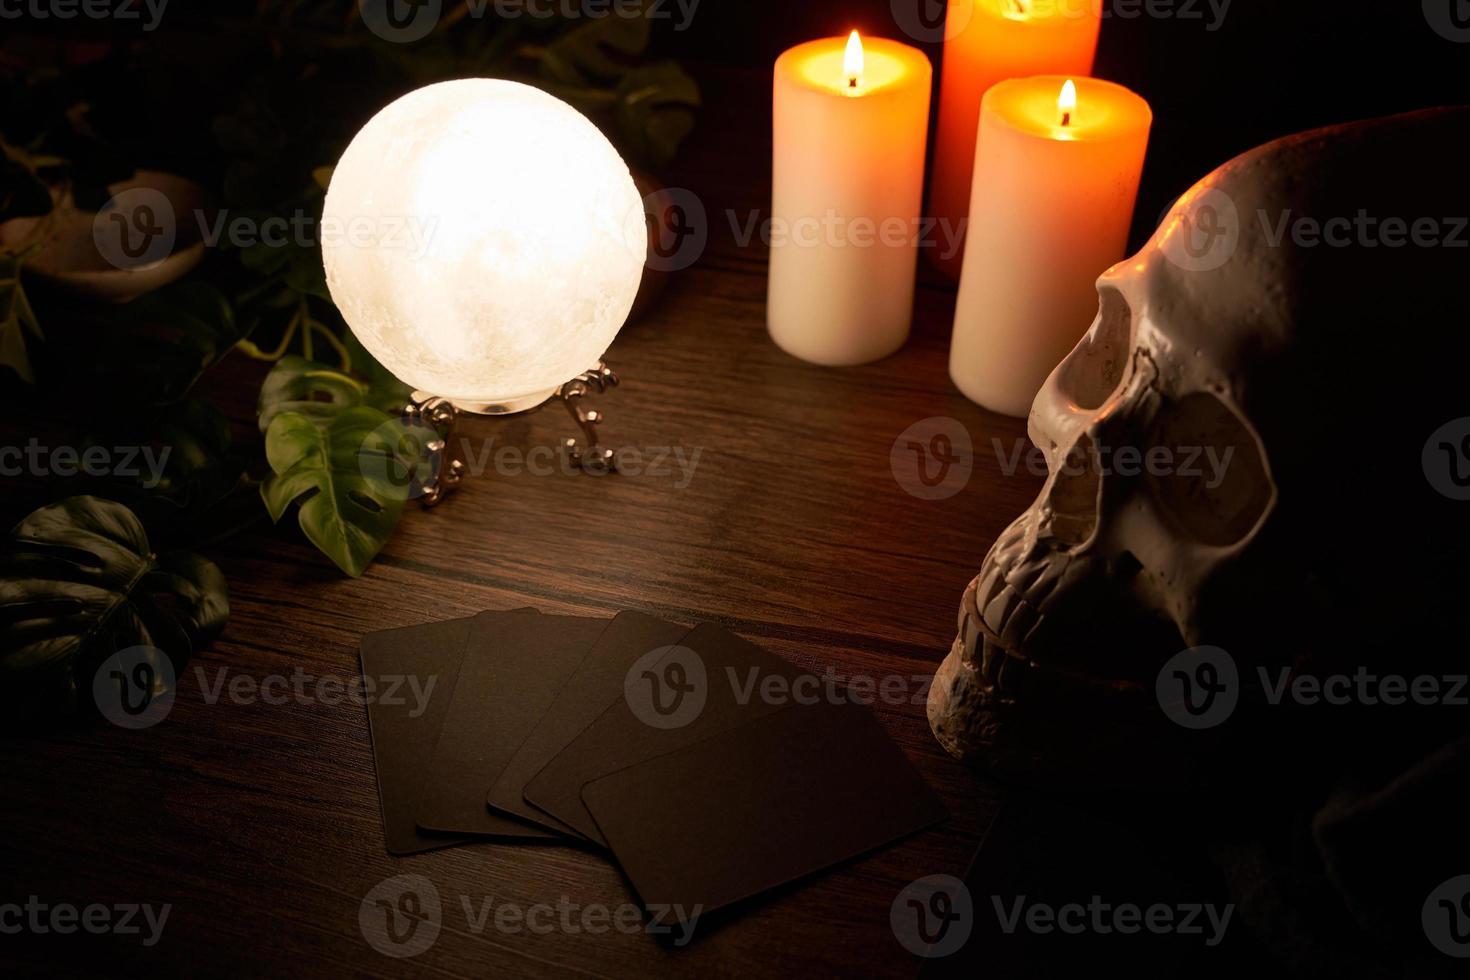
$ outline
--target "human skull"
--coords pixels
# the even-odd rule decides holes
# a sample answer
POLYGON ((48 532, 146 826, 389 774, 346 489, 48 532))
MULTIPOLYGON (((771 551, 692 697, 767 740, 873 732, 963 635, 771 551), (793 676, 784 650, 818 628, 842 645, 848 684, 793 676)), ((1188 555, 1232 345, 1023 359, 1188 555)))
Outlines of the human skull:
POLYGON ((935 736, 955 756, 1008 774, 1162 777, 1159 766, 1188 734, 1167 719, 1154 692, 1161 667, 1186 648, 1216 646, 1231 652, 1242 674, 1411 659, 1464 602, 1466 514, 1427 481, 1420 454, 1431 432, 1470 410, 1462 395, 1470 351, 1469 232, 1470 184, 1454 151, 1470 131, 1470 107, 1426 111, 1299 134, 1258 148, 1217 169, 1180 199, 1142 252, 1099 278, 1100 314, 1078 347, 1058 366, 1033 403, 1028 430, 1050 474, 1038 500, 1000 536, 962 597, 957 638, 932 687, 927 711, 935 736))

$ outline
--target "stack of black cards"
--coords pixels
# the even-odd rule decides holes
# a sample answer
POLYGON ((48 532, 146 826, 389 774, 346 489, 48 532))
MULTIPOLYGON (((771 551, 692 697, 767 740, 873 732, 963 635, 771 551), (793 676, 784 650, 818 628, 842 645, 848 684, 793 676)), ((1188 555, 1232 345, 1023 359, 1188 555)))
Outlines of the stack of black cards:
POLYGON ((609 621, 549 616, 525 609, 367 635, 360 651, 371 703, 368 709, 388 851, 402 855, 473 841, 509 843, 573 842, 610 851, 645 906, 711 912, 896 840, 945 819, 944 808, 869 711, 789 663, 717 626, 682 627, 629 611, 609 621))

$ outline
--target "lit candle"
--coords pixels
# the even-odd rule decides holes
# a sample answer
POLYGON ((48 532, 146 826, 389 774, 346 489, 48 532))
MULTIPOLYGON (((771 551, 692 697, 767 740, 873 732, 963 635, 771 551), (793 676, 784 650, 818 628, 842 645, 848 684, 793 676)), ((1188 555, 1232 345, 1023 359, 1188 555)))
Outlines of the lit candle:
POLYGON ((971 202, 971 225, 958 295, 950 364, 951 379, 969 399, 1002 414, 1024 417, 1049 374, 1086 332, 1097 312, 1096 278, 1124 257, 1152 120, 1151 109, 1142 98, 1121 86, 1094 79, 1045 76, 1004 82, 992 87, 984 99, 971 202))
MULTIPOLYGON (((945 223, 946 236, 936 236, 940 246, 951 240, 963 244, 964 219, 971 214, 969 204, 981 100, 990 87, 1003 80, 1046 74, 1090 76, 1099 35, 1101 4, 1093 0, 949 0, 946 43, 943 58, 939 120, 929 214, 945 223)), ((959 277, 963 248, 936 248, 932 254, 939 267, 953 277, 959 277)))
POLYGON ((855 31, 850 37, 819 40, 790 49, 777 60, 774 77, 773 190, 768 316, 771 337, 782 349, 799 358, 822 365, 851 365, 874 361, 893 353, 907 339, 912 317, 932 71, 928 58, 919 50, 890 40, 860 39, 855 31))

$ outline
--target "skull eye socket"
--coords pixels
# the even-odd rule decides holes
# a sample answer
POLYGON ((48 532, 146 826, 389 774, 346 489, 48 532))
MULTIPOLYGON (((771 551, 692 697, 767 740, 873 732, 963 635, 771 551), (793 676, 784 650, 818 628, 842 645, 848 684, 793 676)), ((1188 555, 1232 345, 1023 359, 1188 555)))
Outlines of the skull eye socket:
POLYGON ((1099 409, 1119 387, 1125 378, 1132 346, 1132 315, 1127 303, 1115 289, 1102 287, 1099 291, 1100 308, 1098 317, 1088 334, 1064 362, 1058 376, 1058 383, 1063 392, 1079 409, 1099 409))
POLYGON ((1224 547, 1244 539, 1257 525, 1271 503, 1273 491, 1267 464, 1256 436, 1235 411, 1211 393, 1191 393, 1159 416, 1151 443, 1155 457, 1148 462, 1147 473, 1154 497, 1170 520, 1193 539, 1207 545, 1224 547))

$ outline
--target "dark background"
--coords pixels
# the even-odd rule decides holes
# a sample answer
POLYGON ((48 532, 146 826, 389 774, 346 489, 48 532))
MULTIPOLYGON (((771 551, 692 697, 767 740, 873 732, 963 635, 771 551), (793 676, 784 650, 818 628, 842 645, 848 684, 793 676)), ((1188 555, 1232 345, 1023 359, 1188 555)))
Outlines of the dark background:
MULTIPOLYGON (((1470 103, 1470 45, 1445 40, 1430 28, 1420 0, 1233 0, 1218 30, 1206 30, 1214 16, 1205 0, 1192 3, 1200 19, 1112 17, 1104 20, 1094 75, 1135 89, 1153 105, 1156 116, 1135 225, 1134 246, 1142 244, 1167 206, 1205 173, 1237 154, 1276 137, 1318 126, 1439 105, 1470 103)), ((785 48, 812 38, 845 34, 851 30, 908 41, 894 22, 893 4, 916 6, 932 0, 703 0, 688 29, 677 34, 669 22, 660 25, 659 44, 665 54, 683 59, 767 68, 785 48)), ((942 45, 923 45, 939 67, 942 45)), ((1129 0, 1107 6, 1128 11, 1129 0)), ((1176 0, 1173 6, 1181 10, 1190 0, 1176 0)))
MULTIPOLYGON (((930 671, 953 636, 953 606, 989 542, 1034 496, 1035 486, 990 472, 944 508, 913 508, 884 473, 856 473, 851 461, 884 454, 901 426, 925 415, 954 414, 977 432, 1021 438, 1022 424, 988 418, 950 392, 943 376, 951 294, 922 289, 915 341, 896 360, 846 375, 793 365, 763 340, 764 268, 759 257, 718 249, 674 284, 662 314, 629 335, 624 354, 642 380, 620 395, 619 417, 688 427, 727 458, 694 496, 649 498, 636 483, 607 491, 581 483, 480 482, 441 515, 411 515, 368 578, 344 587, 290 525, 209 550, 230 577, 235 621, 204 664, 265 671, 350 669, 365 622, 397 625, 535 601, 548 611, 599 614, 634 604, 682 621, 713 617, 800 663, 841 661, 861 673, 930 671), (797 419, 805 432, 842 434, 805 440, 782 457, 757 450, 790 441, 797 419), (820 616, 803 604, 813 595, 836 605, 820 616)), ((140 765, 114 732, 20 744, 6 764, 15 800, 0 867, 29 883, 44 870, 58 895, 80 894, 117 866, 126 899, 186 891, 170 972, 186 972, 206 949, 226 959, 225 973, 289 962, 297 969, 361 970, 354 902, 373 881, 400 869, 382 856, 361 710, 239 713, 207 710, 194 699, 157 766, 140 765), (254 964, 241 953, 257 947, 261 910, 290 906, 254 964)), ((1470 100, 1470 44, 1454 44, 1431 30, 1419 0, 1234 0, 1217 32, 1200 19, 1145 18, 1104 22, 1096 74, 1141 92, 1157 113, 1133 233, 1138 247, 1171 201, 1216 165, 1263 141, 1314 126, 1470 100)), ((108 27, 76 21, 25 26, 58 42, 54 63, 94 105, 98 124, 134 164, 194 175, 218 174, 215 118, 247 100, 290 117, 306 80, 253 73, 263 39, 233 26, 250 18, 252 0, 172 0, 158 39, 197 67, 191 86, 146 59, 115 89, 90 87, 81 40, 108 41, 108 27), (137 118, 137 105, 178 107, 137 118)), ((712 94, 693 139, 667 177, 707 193, 711 209, 768 203, 769 171, 727 152, 730 143, 768 130, 770 66, 781 51, 804 40, 853 30, 902 39, 890 5, 927 0, 703 0, 687 32, 659 21, 657 53, 680 60, 712 94), (751 85, 737 121, 716 97, 733 81, 751 85)), ((888 898, 922 866, 952 868, 982 840, 997 790, 940 756, 918 708, 893 721, 900 741, 952 803, 957 820, 930 839, 795 896, 791 905, 762 907, 731 929, 701 963, 749 945, 753 961, 775 963, 770 947, 786 934, 850 945, 856 959, 882 939, 888 898), (850 918, 854 903, 873 913, 871 921, 850 918)), ((570 881, 601 899, 618 894, 615 873, 591 858, 502 850, 449 855, 433 866, 450 889, 502 890, 516 901, 539 900, 544 881, 570 881)), ((331 161, 349 135, 390 98, 367 64, 310 83, 333 92, 335 111, 310 118, 287 143, 257 142, 262 167, 285 161, 300 170, 331 161)), ((211 390, 249 434, 262 369, 234 356, 211 390)), ((571 942, 546 945, 547 962, 625 971, 665 965, 637 943, 610 949, 597 961, 571 942)), ((1079 844, 1059 831, 1038 844, 1001 824, 986 840, 1028 872, 1042 850, 1070 862, 1079 844)), ((440 952, 470 976, 506 971, 489 944, 447 941, 440 952)), ((8 423, 28 436, 64 405, 31 402, 8 423)), ((11 524, 58 487, 27 487, 0 512, 11 524)), ((993 949, 974 941, 975 975, 1009 975, 993 949)), ((1148 870, 1104 831, 1103 858, 1121 853, 1125 880, 1148 870)), ((144 972, 142 953, 128 947, 115 971, 144 972)), ((545 441, 566 433, 545 415, 532 423, 545 441)), ((0 61, 21 29, 0 20, 0 61)), ((1282 851, 1310 855, 1311 841, 1289 836, 1282 851)))
MULTIPOLYGON (((1140 246, 1173 200, 1206 173, 1235 155, 1278 136, 1318 126, 1438 105, 1470 103, 1470 44, 1445 40, 1430 27, 1425 7, 1459 5, 1462 17, 1470 17, 1470 3, 1459 0, 1232 0, 1215 30, 1209 0, 1098 0, 1113 14, 1105 17, 1094 74, 1136 90, 1152 104, 1156 116, 1131 245, 1140 246), (1117 15, 1150 6, 1172 12, 1167 16, 1117 15)), ((702 68, 742 67, 766 73, 782 50, 804 41, 856 30, 911 42, 895 20, 895 8, 912 17, 920 4, 941 10, 941 0, 700 0, 690 23, 683 26, 676 0, 662 0, 664 17, 655 21, 654 55, 678 59, 698 78, 702 68)), ((212 142, 206 125, 222 105, 249 93, 254 82, 245 67, 264 43, 247 28, 254 6, 249 0, 172 0, 154 38, 197 63, 198 90, 180 93, 175 77, 149 79, 144 65, 134 91, 111 93, 118 102, 148 100, 164 85, 168 102, 195 100, 194 122, 174 116, 155 122, 172 130, 172 141, 133 126, 135 162, 187 173, 212 170, 197 160, 148 160, 158 145, 179 145, 178 130, 198 123, 200 152, 212 142)), ((371 85, 371 65, 354 77, 340 79, 340 115, 313 120, 323 146, 340 146, 387 98, 371 85)), ((79 41, 139 33, 137 29, 81 19, 24 24, 9 18, 0 22, 0 60, 11 30, 65 42, 56 60, 78 60, 79 41)), ((751 112, 769 113, 769 90, 763 81, 751 95, 751 112)), ((936 64, 942 71, 942 44, 922 44, 936 64)), ((315 146, 280 146, 279 153, 316 154, 315 146)), ((721 126, 721 120, 705 113, 699 126, 721 126)), ((442 0, 447 12, 465 0, 442 0)), ((345 18, 355 15, 351 3, 342 3, 345 18)), ((766 175, 752 175, 752 186, 762 186, 766 175)))

